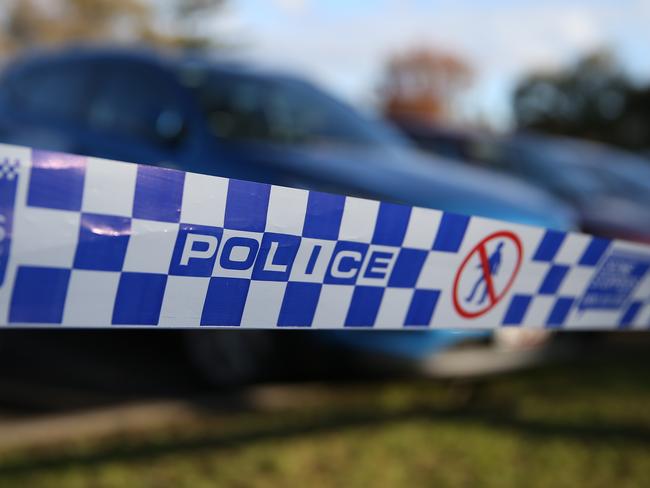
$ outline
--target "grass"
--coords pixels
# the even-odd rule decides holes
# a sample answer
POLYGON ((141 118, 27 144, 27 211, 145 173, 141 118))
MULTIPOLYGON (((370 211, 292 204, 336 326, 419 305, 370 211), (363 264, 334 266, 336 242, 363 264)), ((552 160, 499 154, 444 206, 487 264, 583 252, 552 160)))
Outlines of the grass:
POLYGON ((433 382, 418 380, 337 384, 329 387, 320 399, 280 411, 206 414, 205 419, 184 428, 74 444, 44 450, 4 453, 0 459, 0 486, 155 486, 368 486, 503 487, 513 486, 542 487, 647 487, 650 480, 650 364, 640 354, 608 357, 570 364, 556 365, 477 382, 433 382))

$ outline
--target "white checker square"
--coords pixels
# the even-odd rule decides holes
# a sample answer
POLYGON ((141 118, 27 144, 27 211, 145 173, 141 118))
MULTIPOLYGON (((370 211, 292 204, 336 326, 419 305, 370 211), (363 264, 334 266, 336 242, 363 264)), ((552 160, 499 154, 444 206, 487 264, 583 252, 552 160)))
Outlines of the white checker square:
POLYGON ((335 241, 331 241, 307 238, 302 238, 300 244, 298 251, 291 270, 289 281, 298 281, 305 282, 322 283, 336 243, 335 241), (315 263, 309 264, 315 254, 315 263), (319 250, 315 249, 319 246, 319 250))
POLYGON ((353 197, 346 197, 339 233, 339 240, 370 243, 373 237, 376 219, 379 207, 379 202, 353 197))
POLYGON ((131 232, 124 263, 123 270, 131 272, 142 272, 167 274, 169 270, 171 259, 179 228, 178 224, 137 219, 132 219, 131 226, 131 232))
POLYGON ((460 264, 461 257, 459 254, 433 251, 431 251, 427 256, 416 284, 416 288, 425 289, 440 289, 442 283, 449 283, 450 290, 457 270, 460 264))
POLYGON ((122 216, 131 216, 132 212, 138 165, 134 164, 89 157, 87 161, 82 206, 82 212, 122 216))
POLYGON ((271 186, 266 223, 266 231, 300 236, 302 233, 306 212, 309 192, 305 190, 276 186, 271 186))
POLYGON ((120 276, 120 272, 90 271, 74 269, 71 273, 63 316, 63 325, 70 326, 111 326, 113 310, 120 276))
POLYGON ((557 300, 557 296, 534 296, 526 312, 522 325, 533 328, 546 328, 546 322, 557 300))
POLYGON ((181 222, 191 224, 202 225, 216 227, 223 227, 228 185, 228 181, 226 178, 190 173, 186 173, 184 182, 183 199, 181 209, 181 222))
POLYGON ((551 263, 531 261, 524 261, 513 285, 512 292, 514 294, 537 294, 542 283, 548 271, 551 267, 551 263))
POLYGON ((553 261, 557 264, 562 264, 577 265, 592 238, 588 235, 582 234, 568 234, 564 240, 553 261))
POLYGON ((591 267, 572 266, 567 273, 558 290, 557 294, 561 295, 576 296, 581 297, 586 290, 588 285, 595 274, 595 268, 591 267))
POLYGON ((415 207, 412 210, 402 246, 407 247, 425 250, 431 250, 438 230, 442 214, 442 212, 435 210, 415 207))
POLYGON ((354 290, 355 286, 339 285, 330 285, 324 284, 322 288, 312 324, 316 328, 340 328, 344 326, 354 290))
POLYGON ((22 207, 20 217, 15 219, 12 240, 13 261, 25 265, 49 266, 71 268, 74 260, 79 235, 80 219, 80 213, 74 212, 32 207, 22 207))
POLYGON ((210 280, 210 278, 197 277, 175 276, 168 276, 159 320, 159 325, 180 327, 189 326, 199 326, 206 295, 210 280))
POLYGON ((276 327, 286 288, 286 282, 260 281, 251 281, 241 321, 241 327, 276 327))
POLYGON ((645 278, 640 281, 634 290, 630 298, 634 300, 650 301, 650 274, 646 274, 645 278))
POLYGON ((384 292, 382 300, 375 323, 375 328, 381 328, 398 329, 402 327, 405 321, 412 298, 414 293, 414 289, 387 288, 384 292))

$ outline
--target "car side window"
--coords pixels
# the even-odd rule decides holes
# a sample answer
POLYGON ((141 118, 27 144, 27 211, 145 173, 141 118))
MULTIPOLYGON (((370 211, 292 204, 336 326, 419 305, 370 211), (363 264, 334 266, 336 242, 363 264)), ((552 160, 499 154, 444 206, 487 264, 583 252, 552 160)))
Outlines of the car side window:
POLYGON ((206 108, 210 130, 218 137, 227 140, 268 140, 272 139, 265 111, 266 101, 272 88, 268 82, 242 77, 227 75, 222 75, 210 81, 208 86, 202 87, 199 94, 199 99, 202 106, 206 108))
POLYGON ((189 72, 181 73, 181 82, 193 90, 206 117, 209 128, 213 135, 222 140, 250 141, 294 144, 369 145, 375 147, 379 145, 401 145, 401 141, 381 125, 369 121, 344 104, 306 83, 290 79, 274 78, 270 79, 252 74, 233 74, 214 70, 203 75, 189 72))
POLYGON ((164 79, 156 70, 138 66, 116 64, 112 66, 107 65, 100 68, 99 83, 90 105, 88 120, 90 126, 101 131, 141 139, 145 139, 159 145, 176 145, 180 143, 185 129, 184 111, 173 84, 164 79))
POLYGON ((11 85, 9 94, 10 102, 14 109, 21 112, 55 120, 81 122, 86 104, 90 81, 87 72, 79 66, 69 63, 52 63, 45 65, 35 66, 19 74, 11 85))

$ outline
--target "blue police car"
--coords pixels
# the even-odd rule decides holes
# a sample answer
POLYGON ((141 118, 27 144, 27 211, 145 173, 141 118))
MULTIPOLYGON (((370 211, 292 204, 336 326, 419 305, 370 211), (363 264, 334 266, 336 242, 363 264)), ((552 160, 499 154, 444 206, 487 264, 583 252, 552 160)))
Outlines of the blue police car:
MULTIPOLYGON (((573 211, 544 192, 510 178, 421 154, 389 127, 367 117, 306 81, 284 74, 265 71, 235 63, 114 48, 73 48, 61 51, 33 54, 9 64, 0 80, 0 141, 105 158, 183 169, 189 171, 385 200, 566 230, 574 227, 573 211)), ((212 381, 221 384, 246 381, 256 378, 275 348, 271 342, 280 338, 280 334, 221 331, 209 334, 188 334, 191 356, 212 381)), ((444 331, 373 333, 342 331, 309 335, 329 343, 416 363, 452 345, 486 333, 444 331)))

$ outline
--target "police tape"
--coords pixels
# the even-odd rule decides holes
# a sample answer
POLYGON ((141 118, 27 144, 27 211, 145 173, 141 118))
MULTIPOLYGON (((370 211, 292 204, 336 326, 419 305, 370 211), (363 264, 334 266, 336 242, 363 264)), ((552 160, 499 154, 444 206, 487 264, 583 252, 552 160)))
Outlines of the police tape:
POLYGON ((585 329, 646 328, 650 321, 650 246, 382 202, 87 157, 0 145, 0 325, 55 325, 85 327, 132 326, 363 329, 492 328, 503 326, 585 329))

